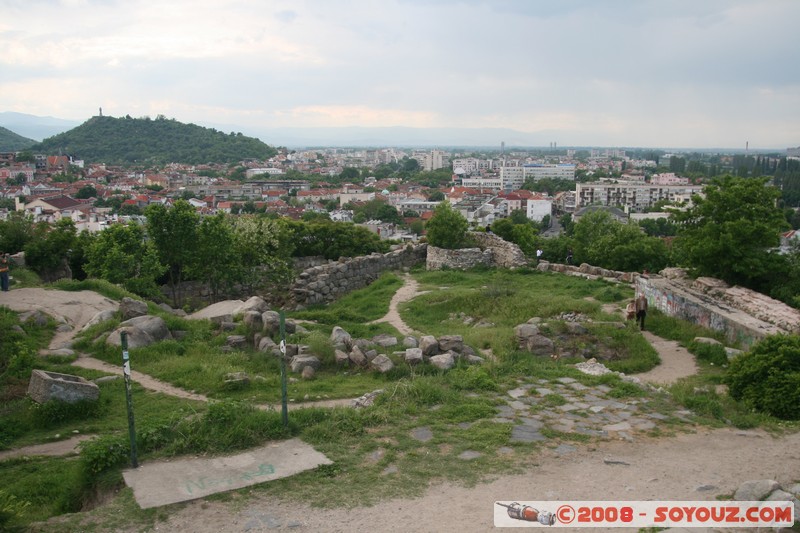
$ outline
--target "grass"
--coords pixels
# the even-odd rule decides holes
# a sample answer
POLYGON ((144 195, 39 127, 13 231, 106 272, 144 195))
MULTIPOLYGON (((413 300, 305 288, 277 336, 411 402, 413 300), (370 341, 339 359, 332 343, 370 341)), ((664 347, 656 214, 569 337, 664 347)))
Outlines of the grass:
MULTIPOLYGON (((539 445, 511 441, 511 425, 493 422, 507 391, 526 383, 570 377, 587 386, 606 385, 610 399, 641 402, 639 408, 669 415, 682 406, 692 409, 701 424, 785 429, 771 418, 743 411, 732 399, 716 390, 725 368, 703 364, 701 374, 670 389, 670 394, 648 392, 613 375, 592 376, 581 373, 571 364, 583 358, 552 360, 517 351, 512 328, 538 315, 562 352, 598 355, 610 368, 628 373, 653 367, 658 357, 635 327, 585 323, 587 333, 569 334, 560 313, 576 312, 600 322, 618 320, 603 311, 601 302, 619 302, 631 297, 628 287, 529 270, 517 271, 414 271, 422 290, 432 291, 401 306, 401 314, 408 325, 428 335, 458 334, 473 348, 491 348, 495 358, 479 366, 458 365, 446 373, 426 364, 412 368, 400 363, 389 375, 334 367, 329 334, 337 324, 356 337, 368 338, 379 333, 400 334, 388 324, 366 324, 385 315, 393 294, 402 283, 398 275, 388 274, 375 283, 328 306, 290 313, 290 318, 316 321, 305 325, 310 334, 290 336, 290 341, 309 345, 324 363, 313 380, 295 380, 288 387, 292 400, 354 397, 379 388, 385 390, 372 407, 364 410, 307 408, 291 411, 289 428, 283 428, 277 411, 255 409, 253 403, 277 403, 280 397, 278 359, 251 349, 223 351, 228 333, 250 334, 242 329, 224 334, 209 322, 183 320, 150 305, 151 312, 164 318, 171 329, 186 332, 182 338, 131 351, 132 368, 218 400, 207 406, 133 388, 141 460, 188 454, 221 454, 290 436, 300 437, 332 460, 333 464, 214 499, 231 499, 254 491, 330 507, 376 504, 392 497, 416 496, 433 482, 449 481, 470 485, 492 476, 532 467, 539 445), (243 370, 251 376, 250 385, 236 391, 224 388, 224 374, 243 370), (428 427, 433 437, 425 442, 413 437, 414 429, 428 427), (482 454, 469 462, 458 457, 467 450, 482 454), (499 452, 500 448, 511 449, 513 460, 499 452), (492 325, 476 328, 474 323, 482 319, 492 325), (456 312, 475 319, 470 325, 456 312)), ((106 530, 127 527, 154 529, 167 510, 139 510, 129 489, 121 489, 120 469, 128 461, 123 382, 119 380, 101 384, 101 402, 96 411, 56 412, 42 420, 40 410, 15 392, 0 407, 0 429, 15 428, 6 446, 38 443, 78 433, 102 435, 98 443, 87 445, 78 460, 48 459, 15 460, 0 463, 0 486, 28 504, 31 511, 11 524, 21 526, 84 506, 98 491, 119 490, 119 496, 99 509, 59 520, 53 527, 62 530, 106 530)), ((111 363, 120 364, 120 349, 106 346, 102 340, 120 321, 115 319, 91 328, 74 346, 111 363)), ((652 312, 647 325, 662 336, 689 343, 696 336, 714 335, 652 312)), ((48 369, 94 378, 101 374, 71 366, 69 357, 39 362, 48 369)), ((115 300, 129 294, 107 283, 83 282, 63 284, 75 290, 96 288, 115 300)), ((587 442, 591 437, 542 429, 554 441, 587 442)), ((48 340, 53 324, 29 334, 30 351, 48 340)), ((536 408, 562 406, 568 399, 555 393, 538 398, 536 408)), ((17 324, 14 313, 0 311, 0 336, 17 324)), ((674 415, 667 423, 680 427, 674 415)))

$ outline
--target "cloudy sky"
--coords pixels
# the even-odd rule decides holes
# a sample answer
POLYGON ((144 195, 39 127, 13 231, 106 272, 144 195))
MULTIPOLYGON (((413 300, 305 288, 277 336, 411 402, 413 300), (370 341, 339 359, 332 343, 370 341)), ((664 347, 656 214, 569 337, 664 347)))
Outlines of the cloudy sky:
POLYGON ((705 147, 782 148, 800 145, 800 0, 119 0, 0 0, 0 110, 84 121, 99 111, 112 116, 158 116, 205 125, 238 125, 245 134, 263 128, 351 126, 392 126, 464 128, 509 128, 529 133, 543 145, 705 147))

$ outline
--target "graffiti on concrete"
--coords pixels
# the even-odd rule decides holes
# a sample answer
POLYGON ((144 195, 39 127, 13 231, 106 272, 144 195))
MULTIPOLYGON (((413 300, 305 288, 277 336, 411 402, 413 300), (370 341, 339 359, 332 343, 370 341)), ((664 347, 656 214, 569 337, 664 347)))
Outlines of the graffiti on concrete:
POLYGON ((202 476, 196 479, 190 479, 185 482, 185 489, 190 495, 197 491, 204 491, 216 486, 228 486, 233 485, 241 480, 248 481, 260 477, 270 475, 275 473, 275 467, 271 464, 261 463, 255 471, 240 473, 226 477, 214 477, 202 476))

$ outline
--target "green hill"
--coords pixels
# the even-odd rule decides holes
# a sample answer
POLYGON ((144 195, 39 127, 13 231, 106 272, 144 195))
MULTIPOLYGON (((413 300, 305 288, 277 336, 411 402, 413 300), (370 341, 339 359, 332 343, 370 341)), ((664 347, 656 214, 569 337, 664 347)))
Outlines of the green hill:
POLYGON ((257 139, 234 133, 229 134, 192 124, 185 124, 159 116, 153 120, 148 117, 137 119, 126 117, 120 118, 95 116, 76 128, 52 137, 32 146, 33 151, 49 153, 67 153, 90 162, 102 162, 114 164, 139 163, 153 163, 160 164, 172 162, 193 164, 214 163, 229 163, 248 158, 267 159, 277 153, 275 149, 257 139))
POLYGON ((0 126, 0 152, 13 152, 27 149, 36 144, 36 141, 19 135, 8 129, 0 126))

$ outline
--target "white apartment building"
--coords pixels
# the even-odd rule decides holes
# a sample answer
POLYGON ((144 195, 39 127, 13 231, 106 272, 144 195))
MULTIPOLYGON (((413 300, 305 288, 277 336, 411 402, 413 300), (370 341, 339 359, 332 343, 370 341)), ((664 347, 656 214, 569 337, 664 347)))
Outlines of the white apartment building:
POLYGON ((576 183, 576 209, 591 205, 618 206, 635 211, 642 211, 659 201, 664 200, 674 203, 690 201, 693 194, 701 194, 704 187, 692 185, 665 185, 618 183, 593 182, 593 183, 576 183))
POLYGON ((521 166, 509 166, 500 168, 500 177, 503 183, 503 189, 508 192, 521 188, 527 178, 531 177, 535 180, 546 178, 575 180, 575 164, 526 164, 521 166))
POLYGON ((503 189, 503 180, 500 178, 464 178, 460 181, 462 186, 477 189, 489 189, 498 191, 503 189))
POLYGON ((538 222, 541 222, 545 216, 551 215, 552 211, 552 200, 544 197, 539 197, 537 198, 532 198, 527 200, 527 209, 526 213, 528 219, 538 222))
POLYGON ((453 160, 453 169, 455 173, 460 169, 466 175, 470 175, 477 174, 483 171, 488 171, 496 168, 496 162, 492 159, 480 159, 471 157, 469 158, 461 158, 453 160))
POLYGON ((429 152, 414 152, 412 158, 417 160, 421 168, 426 171, 430 171, 440 169, 445 167, 445 161, 446 155, 444 151, 440 150, 432 150, 429 152))
POLYGON ((689 184, 689 179, 684 177, 679 177, 672 173, 662 173, 660 174, 654 174, 651 178, 650 183, 656 185, 685 185, 689 184))
POLYGON ((245 174, 247 179, 260 175, 281 175, 284 173, 282 169, 276 168, 254 168, 246 170, 245 174))

